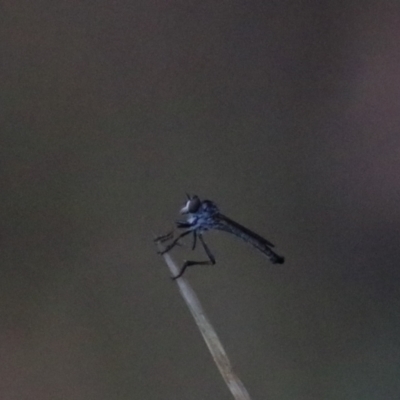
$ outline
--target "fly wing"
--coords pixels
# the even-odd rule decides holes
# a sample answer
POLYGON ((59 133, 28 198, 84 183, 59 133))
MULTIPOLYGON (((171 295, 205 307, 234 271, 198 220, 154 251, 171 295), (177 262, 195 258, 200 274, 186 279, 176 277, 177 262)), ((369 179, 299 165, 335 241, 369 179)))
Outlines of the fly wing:
POLYGON ((218 217, 222 223, 218 229, 234 234, 237 236, 241 237, 246 240, 245 235, 247 235, 249 239, 254 239, 259 242, 269 247, 274 247, 274 245, 270 242, 261 236, 247 228, 225 216, 226 215, 219 214, 218 217))
POLYGON ((218 222, 215 227, 215 229, 225 231, 234 235, 244 240, 252 245, 267 256, 273 264, 280 264, 284 263, 284 257, 277 254, 272 250, 273 244, 254 232, 248 229, 234 221, 220 214, 216 218, 218 222))

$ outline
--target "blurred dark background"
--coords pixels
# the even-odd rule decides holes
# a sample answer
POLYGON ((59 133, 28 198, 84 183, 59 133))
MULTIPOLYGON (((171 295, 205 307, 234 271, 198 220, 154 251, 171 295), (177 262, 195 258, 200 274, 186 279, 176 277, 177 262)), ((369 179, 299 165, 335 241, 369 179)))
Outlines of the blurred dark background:
MULTIPOLYGON (((188 192, 216 201, 224 213, 270 239, 287 261, 283 266, 274 266, 253 249, 224 234, 210 233, 206 239, 219 261, 215 267, 195 267, 187 273, 227 349, 236 370, 254 399, 400 399, 399 247, 400 97, 400 6, 384 1, 198 1, 16 1, 1 3, 1 151, 0 368, 0 397, 7 400, 108 399, 231 399, 161 257, 156 254, 151 235, 170 231, 188 192)), ((181 263, 189 252, 184 246, 172 254, 181 263)))

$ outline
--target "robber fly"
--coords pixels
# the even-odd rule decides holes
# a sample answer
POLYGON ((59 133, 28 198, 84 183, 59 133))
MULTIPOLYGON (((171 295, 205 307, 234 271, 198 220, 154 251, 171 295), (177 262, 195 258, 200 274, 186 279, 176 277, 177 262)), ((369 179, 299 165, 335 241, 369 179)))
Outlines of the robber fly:
MULTIPOLYGON (((196 195, 193 196, 187 195, 187 200, 185 205, 179 212, 187 217, 184 221, 177 221, 176 224, 179 229, 186 229, 181 233, 165 247, 166 248, 158 253, 163 254, 169 251, 179 244, 180 239, 192 233, 193 239, 192 250, 195 249, 198 238, 208 256, 208 260, 202 261, 193 261, 189 260, 185 261, 178 274, 171 279, 177 279, 183 275, 187 267, 197 265, 214 265, 216 261, 214 256, 203 239, 203 233, 213 229, 228 232, 249 243, 267 256, 273 264, 282 264, 285 258, 277 254, 271 249, 274 245, 259 235, 227 217, 221 213, 215 203, 209 200, 202 200, 196 195)), ((157 237, 155 241, 163 242, 172 239, 172 233, 163 236, 157 237)))

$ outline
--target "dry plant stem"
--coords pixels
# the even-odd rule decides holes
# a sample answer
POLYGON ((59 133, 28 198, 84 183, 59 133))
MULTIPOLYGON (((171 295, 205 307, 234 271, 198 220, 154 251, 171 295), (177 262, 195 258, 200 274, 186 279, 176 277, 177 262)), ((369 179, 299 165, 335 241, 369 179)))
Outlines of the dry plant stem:
MULTIPOLYGON (((243 384, 234 372, 227 355, 215 331, 206 315, 204 310, 196 294, 188 282, 183 276, 174 281, 177 283, 181 293, 198 326, 203 337, 221 374, 233 396, 237 400, 251 400, 250 396, 243 384)), ((169 254, 165 253, 163 256, 173 276, 175 276, 179 273, 179 269, 169 254)), ((162 246, 158 243, 159 250, 162 250, 162 246)))

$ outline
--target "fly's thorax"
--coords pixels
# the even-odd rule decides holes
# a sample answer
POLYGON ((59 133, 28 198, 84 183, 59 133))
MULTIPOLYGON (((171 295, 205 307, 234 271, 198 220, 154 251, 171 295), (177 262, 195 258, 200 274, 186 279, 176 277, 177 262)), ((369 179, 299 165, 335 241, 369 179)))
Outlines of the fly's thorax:
POLYGON ((193 225, 196 224, 198 218, 197 217, 195 214, 189 214, 186 219, 187 219, 187 222, 193 225))
POLYGON ((188 199, 185 205, 181 210, 181 214, 185 214, 187 223, 192 229, 196 229, 202 232, 212 229, 216 228, 218 224, 218 220, 219 210, 215 203, 209 200, 205 200, 201 201, 198 196, 189 196, 188 194, 188 199))
POLYGON ((219 210, 216 204, 213 202, 209 200, 204 200, 201 205, 201 210, 202 212, 207 214, 210 216, 217 215, 215 214, 219 213, 219 210))

